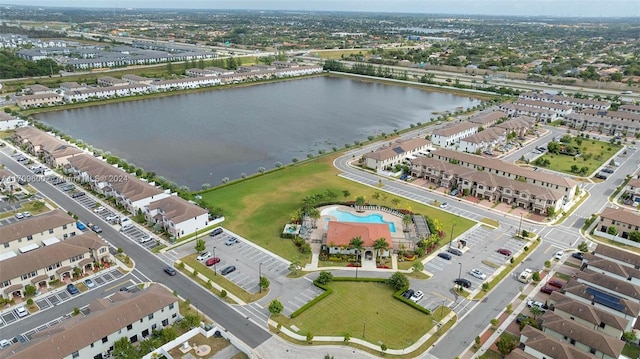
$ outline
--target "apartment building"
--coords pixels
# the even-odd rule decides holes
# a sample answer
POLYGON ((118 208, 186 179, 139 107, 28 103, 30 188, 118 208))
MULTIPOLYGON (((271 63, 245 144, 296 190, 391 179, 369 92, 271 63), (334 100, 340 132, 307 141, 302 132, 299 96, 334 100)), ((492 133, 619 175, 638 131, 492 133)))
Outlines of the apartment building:
POLYGON ((570 279, 565 286, 561 290, 564 295, 575 300, 612 314, 629 321, 632 328, 635 324, 637 319, 640 314, 640 304, 635 300, 626 299, 605 290, 592 287, 575 279, 570 279))
MULTIPOLYGON (((525 182, 563 194, 563 206, 569 203, 575 195, 578 184, 577 182, 567 177, 533 170, 504 162, 498 159, 486 158, 474 155, 446 149, 439 149, 431 152, 433 158, 441 161, 453 163, 480 171, 491 173, 495 175, 525 182)), ((417 173, 421 172, 419 167, 415 169, 417 173)))
POLYGON ((566 319, 572 320, 579 324, 592 330, 600 332, 615 338, 621 338, 623 333, 634 329, 630 321, 601 309, 597 308, 589 303, 578 301, 563 294, 558 291, 554 291, 550 296, 548 302, 554 313, 566 319))
POLYGON ((126 81, 130 84, 137 84, 150 85, 154 80, 154 79, 141 76, 133 74, 126 74, 122 76, 122 80, 126 81))
POLYGON ((54 93, 44 93, 46 94, 30 95, 24 95, 17 98, 16 103, 21 109, 52 106, 58 105, 63 103, 63 99, 61 95, 54 93))
POLYGON ((457 148, 459 151, 478 154, 481 152, 489 150, 499 145, 506 143, 507 133, 503 128, 495 127, 490 127, 488 128, 459 140, 457 148))
POLYGON ((626 105, 621 105, 618 110, 621 111, 629 112, 633 113, 640 114, 640 105, 624 104, 626 105))
POLYGON ((519 99, 526 100, 531 100, 572 106, 574 108, 579 109, 590 108, 602 110, 606 110, 610 107, 610 103, 606 101, 584 99, 571 97, 560 95, 553 95, 544 93, 530 92, 519 94, 519 99))
POLYGON ((61 241, 54 237, 43 241, 43 247, 0 261, 0 293, 4 298, 23 297, 26 286, 30 285, 40 290, 49 288, 49 282, 55 280, 62 281, 73 276, 75 269, 85 274, 87 270, 92 270, 95 262, 111 262, 113 258, 109 252, 109 244, 92 232, 86 232, 61 241))
POLYGON ((408 140, 392 142, 376 150, 363 155, 364 166, 378 171, 390 169, 406 160, 408 156, 415 156, 423 153, 425 154, 432 150, 431 142, 422 138, 416 138, 408 140))
POLYGON ((462 139, 472 135, 478 133, 478 124, 464 121, 466 122, 454 123, 440 129, 434 130, 431 135, 431 140, 433 144, 441 147, 448 148, 459 147, 459 141, 462 139))
POLYGON ((571 127, 583 131, 597 131, 609 135, 622 135, 631 136, 640 133, 640 121, 631 121, 609 118, 582 113, 572 113, 565 117, 564 122, 571 127))
POLYGON ((625 195, 632 199, 633 202, 640 202, 640 176, 638 175, 637 175, 633 177, 635 178, 630 179, 626 186, 625 185, 624 191, 625 195))
POLYGON ((468 119, 469 122, 474 123, 478 125, 478 127, 482 127, 486 128, 494 125, 499 121, 508 119, 508 114, 504 112, 500 111, 493 111, 491 112, 478 114, 468 119))
POLYGON ((515 133, 515 135, 519 137, 527 135, 530 132, 532 132, 536 125, 536 121, 534 118, 527 116, 519 116, 503 122, 494 126, 496 128, 503 129, 508 134, 515 133))
POLYGON ((594 359, 599 358, 593 354, 583 351, 569 343, 552 335, 536 329, 530 326, 525 326, 520 334, 520 343, 523 349, 518 349, 512 354, 518 355, 522 358, 549 359, 549 358, 560 359, 594 359))
POLYGON ((114 349, 114 343, 122 338, 126 338, 132 343, 140 342, 151 335, 154 330, 158 330, 171 325, 180 317, 178 309, 178 298, 161 285, 156 284, 136 293, 118 292, 107 298, 98 298, 88 306, 89 313, 73 317, 33 335, 28 342, 15 344, 8 348, 0 351, 0 359, 22 359, 44 357, 68 359, 81 358, 107 358, 114 349))
POLYGON ((512 103, 503 103, 498 106, 499 110, 505 112, 511 117, 523 116, 527 116, 535 118, 539 122, 551 122, 557 120, 559 117, 556 111, 543 108, 539 108, 528 106, 520 105, 512 103))
POLYGON ((18 253, 25 253, 29 251, 43 246, 43 242, 52 238, 56 238, 60 240, 65 240, 81 233, 76 227, 75 220, 64 211, 60 209, 55 209, 40 215, 34 216, 12 223, 0 227, 0 258, 7 258, 15 256, 18 253))
POLYGON ((4 131, 12 129, 15 129, 24 125, 25 121, 21 119, 10 114, 4 112, 0 112, 0 131, 4 131))
POLYGON ((124 86, 129 84, 128 81, 109 76, 102 76, 97 79, 97 82, 98 86, 105 87, 111 87, 124 86))
POLYGON ((144 207, 144 214, 148 222, 159 224, 171 235, 178 238, 196 231, 207 227, 209 223, 209 215, 208 211, 175 195, 174 195, 155 201, 151 202, 144 207))
POLYGON ((114 197, 117 203, 122 205, 131 213, 137 213, 150 203, 169 196, 165 191, 137 178, 136 176, 128 174, 118 168, 113 166, 102 160, 88 154, 82 154, 68 159, 68 163, 64 167, 64 172, 70 176, 76 177, 77 181, 90 184, 92 190, 108 197, 114 197))
POLYGON ((582 267, 584 269, 589 269, 596 272, 601 273, 609 277, 625 281, 636 286, 640 285, 640 269, 620 264, 608 259, 598 257, 590 253, 584 253, 582 267))
POLYGON ((594 231, 595 234, 633 246, 640 247, 640 243, 629 240, 629 233, 640 231, 640 216, 632 211, 621 208, 606 207, 600 214, 600 219, 598 224, 594 231), (609 231, 614 231, 616 234, 610 234, 609 231))
POLYGON ((534 100, 519 99, 512 104, 519 106, 530 107, 536 109, 540 109, 547 110, 555 112, 558 116, 563 117, 568 114, 573 112, 572 106, 542 101, 534 100))
POLYGON ((148 93, 152 90, 149 85, 141 83, 133 83, 131 84, 127 83, 122 85, 86 88, 81 90, 74 90, 65 92, 63 96, 65 102, 72 103, 79 102, 83 102, 91 100, 96 100, 130 96, 148 93))
POLYGON ((64 82, 59 85, 60 90, 64 92, 72 91, 77 90, 83 90, 87 88, 87 86, 85 85, 81 85, 76 82, 64 82))
POLYGON ((500 202, 524 208, 536 213, 544 215, 548 214, 551 209, 557 213, 565 201, 563 193, 529 183, 464 166, 443 161, 428 157, 420 157, 411 161, 411 172, 417 178, 423 178, 439 187, 450 189, 455 188, 476 197, 494 202, 500 202))
POLYGON ((40 158, 46 164, 54 168, 59 166, 66 162, 68 158, 84 153, 83 151, 72 145, 52 135, 34 127, 29 126, 16 129, 13 136, 13 142, 20 147, 31 154, 40 158))

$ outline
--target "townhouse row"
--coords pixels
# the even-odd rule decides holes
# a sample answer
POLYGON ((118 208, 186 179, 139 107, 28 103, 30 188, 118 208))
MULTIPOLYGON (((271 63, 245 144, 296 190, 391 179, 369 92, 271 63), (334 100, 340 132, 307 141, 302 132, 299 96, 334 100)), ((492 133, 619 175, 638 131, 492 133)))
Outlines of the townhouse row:
POLYGON ((557 358, 598 358, 615 359, 623 357, 622 353, 625 343, 622 339, 624 333, 633 331, 636 326, 640 308, 640 256, 624 250, 599 244, 593 253, 586 253, 579 272, 564 285, 562 289, 551 294, 547 303, 549 310, 539 319, 540 330, 527 325, 521 331, 520 346, 510 354, 506 358, 528 359, 557 358))
POLYGON ((76 182, 86 184, 95 192, 114 199, 116 203, 122 205, 129 213, 136 214, 141 211, 149 223, 160 226, 171 236, 178 238, 195 232, 198 228, 203 229, 210 225, 209 214, 207 210, 181 198, 175 194, 157 187, 154 183, 149 183, 123 171, 119 168, 109 164, 105 161, 65 143, 65 142, 41 130, 31 127, 24 127, 16 130, 13 137, 14 143, 24 149, 42 159, 46 159, 46 163, 55 168, 61 169, 76 182), (74 151, 49 151, 49 143, 62 143, 74 151))
POLYGON ((266 68, 260 65, 242 67, 237 71, 222 71, 210 68, 206 70, 193 69, 187 70, 187 75, 196 75, 198 76, 165 80, 155 80, 133 75, 124 75, 122 80, 108 76, 99 78, 97 82, 100 87, 90 87, 72 82, 61 83, 60 89, 64 94, 59 94, 49 89, 26 95, 21 96, 15 101, 21 109, 57 105, 68 103, 82 102, 97 99, 105 99, 132 96, 149 93, 199 88, 276 78, 294 77, 321 73, 324 69, 320 66, 313 65, 303 66, 296 65, 266 68))

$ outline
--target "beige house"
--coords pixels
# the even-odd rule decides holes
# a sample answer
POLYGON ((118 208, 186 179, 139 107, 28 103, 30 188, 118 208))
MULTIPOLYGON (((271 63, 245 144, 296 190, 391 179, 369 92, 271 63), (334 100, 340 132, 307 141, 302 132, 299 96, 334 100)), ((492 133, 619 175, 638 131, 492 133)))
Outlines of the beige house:
POLYGON ((431 135, 431 140, 434 145, 446 148, 452 148, 459 147, 459 141, 478 132, 479 125, 475 123, 466 121, 449 125, 440 129, 434 130, 431 135))
POLYGON ((593 253, 595 257, 606 259, 615 263, 622 265, 626 267, 636 268, 640 268, 640 255, 608 245, 598 244, 595 249, 593 253))
POLYGON ((0 253, 3 254, 9 252, 28 252, 28 250, 37 248, 42 246, 44 241, 52 238, 56 238, 60 240, 65 240, 81 233, 76 227, 74 219, 61 209, 55 209, 51 211, 40 215, 31 217, 12 223, 6 225, 0 226, 0 253))
POLYGON ((415 138, 410 140, 393 142, 367 154, 362 157, 366 167, 380 171, 390 169, 396 165, 401 164, 406 160, 408 156, 412 156, 419 155, 421 152, 426 153, 432 149, 430 141, 422 138, 415 138))
POLYGON ((17 105, 22 109, 41 107, 52 106, 58 105, 63 103, 63 98, 61 95, 54 93, 43 93, 45 94, 31 95, 24 95, 19 97, 16 101, 17 105))
POLYGON ((15 344, 8 348, 0 351, 0 359, 60 358, 64 359, 87 358, 108 358, 114 347, 114 343, 122 338, 126 338, 132 343, 136 343, 149 337, 155 331, 171 325, 179 318, 178 298, 167 289, 159 284, 155 284, 137 293, 117 292, 108 298, 101 298, 97 299, 89 305, 89 314, 75 316, 47 329, 34 334, 28 342, 15 344))
MULTIPOLYGON (((595 230, 597 235, 603 235, 613 240, 621 240, 619 239, 627 240, 625 243, 630 242, 628 239, 631 232, 640 231, 640 215, 637 214, 631 211, 620 208, 606 207, 600 215, 600 220, 595 230), (615 235, 607 233, 613 227, 616 233, 615 235)), ((632 242, 631 244, 636 243, 637 242, 632 242)))
POLYGON ((56 279, 61 281, 72 276, 76 267, 84 274, 87 269, 92 270, 95 262, 110 262, 114 259, 110 256, 108 243, 92 232, 88 232, 70 238, 64 241, 59 241, 46 245, 41 248, 0 261, 0 295, 11 300, 14 296, 23 297, 25 286, 32 285, 37 289, 48 288, 49 282, 56 279))
POLYGON ((592 306, 596 308, 618 316, 629 321, 633 327, 635 324, 636 320, 640 314, 640 305, 637 301, 619 297, 612 294, 607 295, 606 291, 593 288, 586 284, 574 279, 570 279, 562 289, 563 294, 570 298, 592 306))
POLYGON ((592 330, 577 323, 571 320, 555 314, 553 311, 547 311, 542 317, 542 331, 558 340, 567 342, 572 345, 581 350, 592 354, 601 359, 615 359, 619 358, 626 343, 618 338, 612 337, 601 332, 592 330))
POLYGON ((534 358, 539 359, 596 359, 598 357, 588 352, 583 351, 569 343, 565 341, 527 325, 523 329, 520 334, 520 342, 524 352, 534 358))
POLYGON ((591 270, 605 275, 609 277, 624 281, 637 286, 640 285, 640 269, 620 264, 609 259, 598 257, 590 253, 584 253, 582 268, 591 270))
POLYGON ((66 163, 67 159, 76 155, 84 153, 83 151, 72 145, 52 135, 34 127, 29 126, 16 129, 12 139, 14 143, 33 155, 38 157, 46 164, 54 168, 66 163))
POLYGON ((176 195, 174 195, 152 202, 145 206, 143 211, 147 220, 159 224, 171 235, 177 238, 193 233, 199 229, 205 229, 209 224, 209 215, 208 210, 202 208, 195 204, 191 203, 176 195))
POLYGON ((634 202, 640 202, 640 177, 636 176, 630 180, 627 184, 624 189, 624 193, 634 202))
POLYGON ((468 119, 469 122, 474 123, 478 125, 478 127, 484 127, 485 129, 496 124, 499 120, 505 120, 508 118, 508 114, 504 112, 500 111, 491 111, 493 112, 484 113, 476 115, 468 119))
POLYGON ((548 304, 552 307, 555 314, 567 319, 572 320, 579 324, 592 330, 598 331, 615 338, 620 338, 624 332, 632 330, 633 327, 630 321, 601 309, 595 307, 590 304, 584 303, 571 298, 555 290, 549 297, 548 304))

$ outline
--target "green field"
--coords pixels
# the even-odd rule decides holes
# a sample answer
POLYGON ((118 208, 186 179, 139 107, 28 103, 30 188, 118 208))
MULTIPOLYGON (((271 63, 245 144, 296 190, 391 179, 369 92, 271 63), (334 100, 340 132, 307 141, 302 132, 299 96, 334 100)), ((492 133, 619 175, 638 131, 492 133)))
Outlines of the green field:
POLYGON ((394 292, 388 284, 371 282, 334 282, 327 284, 334 292, 295 318, 290 319, 280 315, 276 320, 287 327, 294 325, 300 329, 299 334, 304 335, 310 332, 315 336, 337 336, 342 337, 347 333, 353 338, 364 339, 372 343, 385 343, 389 349, 398 349, 406 347, 410 343, 414 343, 433 327, 432 316, 423 313, 392 297, 394 292))
POLYGON ((390 195, 385 199, 372 200, 374 192, 383 192, 384 188, 372 188, 338 177, 339 171, 333 167, 333 155, 311 161, 290 166, 268 173, 243 180, 202 193, 203 200, 211 207, 221 207, 226 220, 222 226, 283 257, 290 260, 298 256, 304 261, 309 261, 310 255, 302 256, 290 239, 280 238, 282 229, 290 220, 292 214, 301 208, 304 197, 325 193, 328 189, 339 195, 336 201, 355 201, 356 197, 363 196, 372 204, 408 209, 416 213, 438 219, 444 228, 449 228, 456 221, 454 233, 456 237, 474 225, 473 221, 424 205, 400 197, 396 207, 392 202, 396 196, 390 195), (346 197, 342 196, 345 190, 351 194, 346 197))
MULTIPOLYGON (((550 162, 548 166, 541 166, 551 170, 573 175, 589 176, 598 168, 604 164, 609 162, 611 158, 622 146, 616 145, 612 145, 611 143, 589 139, 583 139, 580 144, 576 143, 576 139, 574 136, 569 145, 578 147, 580 151, 580 157, 560 154, 546 153, 536 160, 547 160, 550 162), (575 172, 571 172, 574 165, 578 168, 587 167, 586 173, 582 174, 575 172)), ((531 164, 538 166, 535 160, 531 164)))

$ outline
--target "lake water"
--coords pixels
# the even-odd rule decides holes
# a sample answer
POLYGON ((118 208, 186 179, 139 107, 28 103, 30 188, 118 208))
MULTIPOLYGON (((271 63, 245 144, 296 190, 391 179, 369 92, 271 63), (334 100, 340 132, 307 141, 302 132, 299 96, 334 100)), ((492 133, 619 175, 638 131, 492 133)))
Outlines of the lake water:
POLYGON ((417 89, 334 77, 315 77, 246 87, 210 91, 40 114, 37 119, 95 147, 107 151, 136 165, 193 190, 199 189, 203 183, 220 184, 223 178, 238 179, 243 173, 250 175, 258 172, 259 167, 273 169, 276 162, 290 163, 294 157, 305 159, 309 153, 317 155, 319 150, 331 151, 333 146, 341 148, 356 141, 365 141, 368 136, 400 130, 418 122, 426 123, 443 111, 475 106, 479 100, 442 93, 421 91, 417 89))

